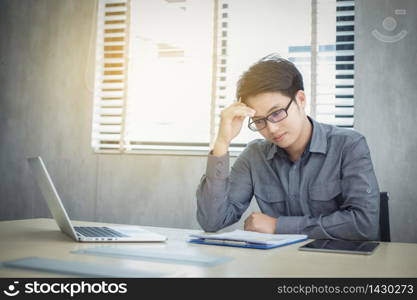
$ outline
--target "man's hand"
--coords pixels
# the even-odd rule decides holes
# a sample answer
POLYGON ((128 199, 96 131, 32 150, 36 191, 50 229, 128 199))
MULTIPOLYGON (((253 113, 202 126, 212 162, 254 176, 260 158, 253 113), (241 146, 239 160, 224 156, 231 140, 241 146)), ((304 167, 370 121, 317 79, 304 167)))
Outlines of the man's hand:
POLYGON ((260 212, 254 212, 245 220, 244 225, 244 230, 249 231, 254 231, 263 233, 267 233, 274 234, 276 229, 277 218, 274 218, 260 212))
POLYGON ((235 102, 224 109, 221 113, 221 117, 219 130, 213 149, 213 156, 221 156, 227 153, 229 146, 231 142, 240 132, 244 121, 246 117, 253 117, 256 111, 252 109, 245 104, 241 102, 235 102))

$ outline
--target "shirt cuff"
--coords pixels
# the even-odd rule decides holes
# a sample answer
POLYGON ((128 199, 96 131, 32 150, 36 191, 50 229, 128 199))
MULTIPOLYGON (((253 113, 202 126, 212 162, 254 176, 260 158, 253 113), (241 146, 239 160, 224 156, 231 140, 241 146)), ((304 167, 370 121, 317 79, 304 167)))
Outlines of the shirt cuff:
POLYGON ((206 169, 206 176, 211 178, 222 179, 226 179, 229 175, 229 153, 224 154, 224 155, 219 157, 212 155, 211 151, 208 156, 207 164, 206 169))
POLYGON ((280 216, 277 221, 275 230, 277 234, 301 234, 301 225, 305 217, 301 216, 280 216))

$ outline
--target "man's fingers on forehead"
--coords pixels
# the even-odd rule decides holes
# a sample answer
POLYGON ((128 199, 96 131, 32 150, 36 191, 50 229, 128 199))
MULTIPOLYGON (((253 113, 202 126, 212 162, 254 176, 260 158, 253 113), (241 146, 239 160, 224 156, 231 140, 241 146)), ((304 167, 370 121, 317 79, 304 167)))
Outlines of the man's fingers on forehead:
POLYGON ((256 113, 256 111, 249 107, 245 106, 246 107, 241 107, 242 110, 248 113, 252 114, 256 113))
POLYGON ((240 108, 236 111, 239 115, 248 116, 255 114, 250 110, 249 110, 246 108, 242 107, 240 108))
POLYGON ((253 109, 247 106, 248 107, 246 107, 248 111, 252 113, 256 113, 256 110, 253 109))

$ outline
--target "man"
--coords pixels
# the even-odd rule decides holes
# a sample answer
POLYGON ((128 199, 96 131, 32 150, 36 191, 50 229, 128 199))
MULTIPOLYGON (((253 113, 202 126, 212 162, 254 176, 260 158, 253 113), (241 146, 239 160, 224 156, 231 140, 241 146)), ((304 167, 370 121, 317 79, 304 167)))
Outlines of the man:
POLYGON ((206 173, 202 178, 197 191, 197 218, 204 231, 217 231, 238 221, 249 205, 254 194, 261 212, 253 212, 245 221, 244 226, 245 230, 267 233, 298 234, 307 234, 310 238, 321 239, 372 240, 379 239, 379 190, 368 147, 364 136, 353 130, 340 128, 317 122, 305 114, 306 98, 301 74, 292 63, 275 55, 270 55, 257 62, 244 73, 238 83, 237 98, 241 100, 222 110, 219 131, 213 148, 208 157, 206 173), (229 173, 228 146, 239 133, 246 117, 249 117, 249 128, 260 133, 265 139, 252 141, 237 159, 229 173))

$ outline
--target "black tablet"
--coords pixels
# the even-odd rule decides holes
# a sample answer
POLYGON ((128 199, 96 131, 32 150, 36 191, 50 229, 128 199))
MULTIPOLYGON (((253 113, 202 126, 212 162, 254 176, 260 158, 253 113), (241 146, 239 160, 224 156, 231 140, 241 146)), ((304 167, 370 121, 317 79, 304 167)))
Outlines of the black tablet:
POLYGON ((379 244, 378 242, 366 241, 355 241, 333 240, 316 240, 298 248, 299 250, 304 251, 332 252, 337 253, 359 254, 368 255, 372 254, 376 248, 379 244))

